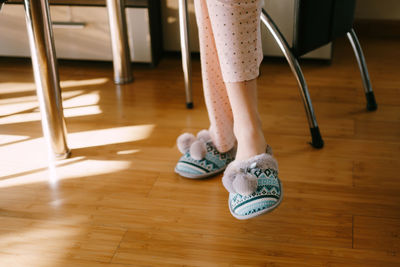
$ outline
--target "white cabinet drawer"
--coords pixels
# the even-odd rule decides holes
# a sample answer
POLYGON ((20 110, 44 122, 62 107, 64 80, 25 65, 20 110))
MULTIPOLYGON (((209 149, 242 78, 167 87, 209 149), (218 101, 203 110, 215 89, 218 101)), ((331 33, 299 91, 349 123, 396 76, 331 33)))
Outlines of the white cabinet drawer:
MULTIPOLYGON (((56 25, 53 27, 57 57, 65 59, 96 60, 112 60, 112 55, 107 11, 105 7, 67 6, 51 6, 51 18, 53 22, 61 22, 66 26, 60 27, 56 25), (79 23, 83 27, 78 27, 67 25, 70 23, 79 23)), ((0 15, 0 55, 5 56, 30 56, 28 39, 26 29, 24 13, 24 9, 22 5, 5 5, 0 15)), ((139 62, 151 62, 152 58, 151 53, 151 45, 148 16, 148 10, 145 8, 126 8, 128 31, 132 61, 139 62)))

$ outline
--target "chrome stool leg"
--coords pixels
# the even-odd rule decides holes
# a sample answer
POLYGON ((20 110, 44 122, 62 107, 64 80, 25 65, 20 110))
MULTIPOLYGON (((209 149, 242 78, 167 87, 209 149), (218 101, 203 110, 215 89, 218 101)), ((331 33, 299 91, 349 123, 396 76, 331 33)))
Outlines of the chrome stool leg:
POLYGON ((367 101, 367 110, 372 111, 377 109, 377 105, 372 87, 365 59, 361 46, 354 30, 355 29, 351 29, 347 34, 347 36, 353 48, 359 67, 362 78, 364 88, 367 101))
POLYGON ((131 63, 126 20, 124 0, 107 0, 107 7, 109 20, 111 39, 113 57, 114 77, 114 82, 117 84, 123 84, 128 83, 133 81, 133 77, 131 69, 131 63))
POLYGON ((181 45, 182 61, 182 65, 183 69, 185 86, 186 98, 186 104, 189 109, 193 108, 192 89, 192 84, 191 61, 190 54, 189 31, 189 26, 188 7, 187 0, 179 0, 179 14, 180 36, 181 45))
POLYGON ((322 148, 324 144, 320 132, 316 119, 313 108, 310 96, 309 95, 307 84, 298 61, 292 52, 286 40, 276 25, 271 18, 263 8, 261 15, 261 20, 265 25, 271 33, 285 56, 296 79, 301 92, 301 94, 306 112, 311 134, 312 138, 311 145, 316 148, 322 148))
POLYGON ((30 46, 33 69, 42 119, 42 124, 44 135, 50 147, 56 158, 68 158, 70 151, 66 142, 66 129, 63 111, 61 93, 59 82, 58 69, 55 52, 51 22, 50 18, 48 0, 24 0, 27 28, 30 46))

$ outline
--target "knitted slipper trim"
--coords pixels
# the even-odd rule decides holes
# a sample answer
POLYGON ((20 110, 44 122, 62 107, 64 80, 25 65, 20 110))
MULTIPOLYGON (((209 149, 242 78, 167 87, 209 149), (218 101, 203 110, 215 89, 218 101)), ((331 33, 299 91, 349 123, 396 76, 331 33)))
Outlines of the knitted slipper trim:
POLYGON ((264 153, 253 157, 247 160, 241 161, 235 161, 228 165, 224 173, 222 180, 224 187, 231 193, 236 193, 242 195, 250 195, 257 190, 257 181, 258 175, 254 175, 251 171, 252 169, 265 170, 269 172, 274 172, 278 173, 278 164, 276 160, 272 155, 271 149, 267 150, 270 153, 264 153))
POLYGON ((233 161, 235 156, 235 148, 232 148, 229 152, 220 153, 213 144, 210 138, 209 132, 206 130, 201 130, 195 139, 194 135, 185 133, 178 137, 177 144, 180 151, 185 152, 178 162, 174 171, 184 177, 195 179, 208 177, 223 171, 229 163, 233 161), (195 158, 193 154, 194 150, 197 153, 195 158), (203 148, 204 146, 204 151, 199 151, 203 148))
POLYGON ((268 212, 276 208, 280 203, 282 199, 282 189, 280 181, 278 177, 278 164, 276 160, 272 155, 272 150, 268 145, 267 152, 253 157, 247 160, 235 162, 235 161, 228 165, 225 171, 222 181, 226 189, 230 192, 229 197, 229 209, 232 215, 238 219, 248 219, 268 212))

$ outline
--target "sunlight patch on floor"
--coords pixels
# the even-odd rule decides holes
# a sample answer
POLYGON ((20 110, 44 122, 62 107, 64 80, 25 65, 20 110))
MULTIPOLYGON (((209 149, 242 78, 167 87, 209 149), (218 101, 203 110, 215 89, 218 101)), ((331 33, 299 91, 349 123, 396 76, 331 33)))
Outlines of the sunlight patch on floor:
POLYGON ((132 142, 141 140, 146 139, 151 135, 155 127, 155 124, 149 124, 147 125, 141 125, 129 126, 117 127, 106 129, 93 130, 84 132, 72 133, 68 135, 68 140, 72 149, 77 148, 83 148, 101 146, 122 143, 132 142))
MULTIPOLYGON (((2 118, 0 118, 0 125, 12 124, 28 122, 40 121, 41 119, 41 115, 39 111, 38 110, 34 112, 16 114, 7 116, 2 118)), ((79 117, 93 115, 97 115, 103 113, 98 105, 93 105, 95 106, 74 107, 70 108, 65 108, 64 111, 64 117, 68 118, 75 117, 79 117)))
POLYGON ((128 155, 136 153, 140 151, 141 150, 136 149, 132 149, 130 150, 122 150, 117 152, 118 155, 128 155))
MULTIPOLYGON (((116 151, 111 158, 109 151, 118 150, 115 145, 124 143, 128 143, 149 138, 154 129, 155 125, 150 124, 148 125, 138 125, 86 131, 68 134, 69 145, 72 150, 72 158, 52 163, 48 156, 46 148, 46 144, 43 138, 37 138, 24 141, 25 136, 19 136, 13 139, 21 142, 12 143, 0 147, 0 155, 7 155, 7 159, 0 162, 0 188, 43 182, 47 182, 52 186, 62 179, 78 178, 83 176, 92 176, 116 172, 129 168, 132 163, 128 160, 120 160, 119 157, 128 154, 140 153, 140 149, 116 151), (74 150, 84 149, 80 153, 81 154, 74 157, 74 150), (104 155, 100 152, 103 151, 104 155)), ((7 134, 8 139, 12 138, 7 134)))
MULTIPOLYGON (((98 175, 110 174, 127 169, 130 165, 130 161, 112 160, 97 160, 87 159, 84 157, 80 157, 75 160, 65 165, 61 165, 51 168, 44 167, 36 170, 32 170, 26 174, 22 174, 11 178, 0 180, 0 188, 5 188, 9 187, 20 186, 38 183, 48 183, 54 191, 56 189, 57 185, 61 180, 68 179, 91 177, 98 175)), ((60 201, 58 198, 53 201, 60 201)))
MULTIPOLYGON (((5 99, 0 100, 0 116, 4 116, 2 120, 6 119, 10 121, 6 116, 25 115, 29 113, 39 111, 39 103, 35 94, 31 96, 9 97, 5 99), (15 114, 19 112, 21 114, 15 114)), ((76 90, 62 93, 63 99, 67 99, 84 94, 85 90, 76 90)), ((83 102, 79 105, 85 105, 83 102)), ((62 101, 64 102, 68 100, 62 101)), ((95 95, 96 100, 97 99, 95 95)))
POLYGON ((24 92, 35 91, 36 89, 35 83, 31 82, 26 83, 22 82, 3 82, 1 83, 0 84, 0 96, 1 94, 18 93, 24 92))
POLYGON ((86 93, 78 95, 72 97, 68 97, 64 92, 63 95, 63 99, 64 97, 63 106, 64 108, 68 108, 84 106, 94 105, 98 104, 100 99, 99 92, 98 90, 94 91, 90 91, 89 93, 86 93))
MULTIPOLYGON (((29 96, 25 97, 9 98, 0 101, 0 117, 0 125, 15 123, 38 121, 41 119, 41 115, 39 111, 38 102, 36 96, 29 96)), ((64 113, 65 117, 74 117, 92 115, 101 114, 101 108, 97 105, 100 99, 99 91, 95 91, 84 94, 84 90, 77 90, 75 91, 62 93, 63 99, 64 113)))
POLYGON ((0 134, 0 145, 4 145, 6 144, 20 141, 25 140, 29 138, 29 136, 18 135, 14 135, 0 134))
MULTIPOLYGON (((0 83, 0 95, 12 94, 11 96, 2 98, 0 97, 0 117, 3 116, 0 120, 0 124, 14 123, 28 121, 35 121, 39 119, 38 114, 31 115, 28 113, 37 113, 39 104, 35 91, 36 87, 34 83, 0 83)), ((62 92, 63 102, 64 108, 68 108, 94 105, 98 104, 100 98, 98 90, 94 91, 82 90, 75 90, 62 92)), ((108 82, 109 78, 96 78, 98 79, 76 80, 61 81, 61 88, 80 87, 104 84, 108 82)), ((98 110, 97 112, 93 114, 98 114, 98 110)))
POLYGON ((107 83, 110 80, 107 78, 102 77, 104 78, 99 78, 80 80, 70 80, 62 81, 60 82, 61 86, 61 88, 75 87, 82 86, 98 85, 107 83))
MULTIPOLYGON (((2 94, 17 93, 25 92, 34 91, 36 90, 36 86, 34 82, 30 82, 26 83, 22 82, 7 82, 5 83, 0 83, 0 95, 2 94)), ((94 78, 96 79, 75 80, 71 80, 61 81, 60 84, 61 88, 66 88, 83 86, 98 85, 107 83, 110 80, 107 78, 94 78)))

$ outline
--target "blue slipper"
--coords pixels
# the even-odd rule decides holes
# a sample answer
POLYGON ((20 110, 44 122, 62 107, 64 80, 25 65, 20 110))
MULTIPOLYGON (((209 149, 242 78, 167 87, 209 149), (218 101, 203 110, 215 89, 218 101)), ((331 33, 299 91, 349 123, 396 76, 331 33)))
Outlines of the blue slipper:
POLYGON ((183 155, 179 160, 175 168, 175 172, 184 177, 194 179, 206 178, 217 174, 225 170, 228 164, 233 161, 237 150, 233 148, 227 152, 222 153, 217 150, 213 143, 207 130, 202 130, 197 134, 197 138, 193 135, 188 133, 182 134, 177 141, 178 148, 183 155))
POLYGON ((267 152, 253 157, 247 160, 238 162, 234 161, 227 167, 222 180, 225 187, 229 192, 229 208, 231 213, 235 218, 243 220, 252 218, 271 211, 279 205, 283 196, 281 183, 278 177, 278 165, 276 160, 272 155, 271 149, 269 147, 267 152))

